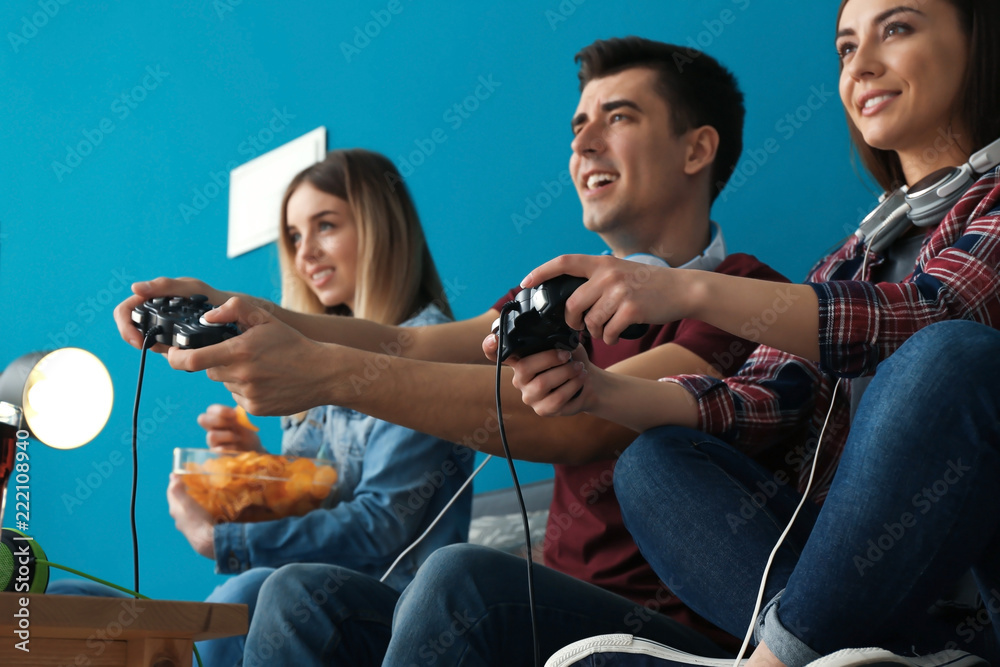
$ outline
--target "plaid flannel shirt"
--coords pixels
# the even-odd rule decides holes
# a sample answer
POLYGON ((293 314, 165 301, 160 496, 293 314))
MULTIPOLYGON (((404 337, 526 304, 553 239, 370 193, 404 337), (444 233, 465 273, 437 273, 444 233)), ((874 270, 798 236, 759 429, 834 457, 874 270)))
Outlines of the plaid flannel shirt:
MULTIPOLYGON (((865 251, 853 235, 840 249, 817 262, 806 279, 819 298, 819 364, 761 344, 736 375, 722 380, 693 374, 662 379, 679 384, 695 396, 699 407, 699 429, 724 439, 753 457, 765 460, 790 473, 800 492, 805 488, 817 442, 827 416, 837 377, 843 377, 823 439, 811 497, 819 503, 825 498, 848 435, 850 412, 850 378, 874 374, 875 368, 919 329, 942 320, 967 319, 1000 329, 1000 167, 982 176, 964 195, 936 228, 928 232, 911 274, 900 283, 871 283, 860 279, 865 251)), ((868 252, 868 267, 882 263, 880 256, 868 252)))

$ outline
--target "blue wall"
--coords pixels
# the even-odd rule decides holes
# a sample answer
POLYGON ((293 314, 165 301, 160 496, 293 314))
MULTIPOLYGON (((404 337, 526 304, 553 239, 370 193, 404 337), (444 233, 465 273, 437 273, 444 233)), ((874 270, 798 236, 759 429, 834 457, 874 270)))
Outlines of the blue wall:
MULTIPOLYGON (((274 297, 279 283, 275 250, 270 246, 233 260, 226 260, 227 191, 217 186, 231 167, 320 125, 328 127, 331 148, 364 146, 390 155, 406 174, 458 317, 478 315, 535 265, 561 252, 600 252, 601 241, 581 228, 578 200, 569 188, 547 200, 545 185, 558 182, 569 157, 569 121, 578 99, 573 53, 596 38, 633 34, 705 48, 736 72, 748 97, 746 149, 738 174, 713 211, 733 249, 755 254, 799 280, 816 256, 852 229, 874 197, 852 169, 839 101, 832 35, 837 3, 765 3, 758 0, 604 3, 569 0, 446 3, 375 0, 348 3, 205 0, 145 3, 86 0, 16 0, 5 3, 0 23, 0 157, 0 282, 6 295, 0 366, 28 351, 70 344, 90 349, 105 361, 117 386, 114 411, 104 432, 86 447, 67 453, 32 444, 30 529, 53 559, 122 583, 132 582, 128 510, 131 463, 128 441, 139 354, 119 339, 110 313, 134 280, 163 275, 194 275, 220 287, 274 297), (496 83, 489 97, 463 118, 450 110, 473 94, 482 79, 496 83), (428 155, 418 153, 438 127, 447 139, 428 155)), ((141 418, 139 520, 144 592, 159 597, 202 599, 220 579, 172 526, 164 493, 173 448, 204 442, 194 417, 209 403, 230 400, 227 391, 202 375, 174 372, 157 356, 148 364, 141 418)), ((477 483, 478 490, 510 485, 505 465, 497 460, 477 483)), ((278 444, 276 421, 259 419, 270 442, 278 444)), ((546 466, 525 466, 527 480, 548 474, 546 466)))

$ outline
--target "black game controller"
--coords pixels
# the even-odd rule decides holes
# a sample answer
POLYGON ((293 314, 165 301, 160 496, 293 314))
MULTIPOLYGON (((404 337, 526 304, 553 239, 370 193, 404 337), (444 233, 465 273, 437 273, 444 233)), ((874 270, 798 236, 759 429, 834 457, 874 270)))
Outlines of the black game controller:
POLYGON ((204 295, 193 295, 189 297, 162 297, 149 300, 134 308, 131 315, 133 324, 145 336, 153 329, 159 328, 154 337, 155 342, 184 349, 201 348, 221 342, 240 334, 234 323, 211 323, 204 320, 203 315, 214 308, 204 295))
MULTIPOLYGON (((511 307, 494 323, 492 331, 497 334, 503 326, 499 358, 502 362, 512 355, 522 357, 552 349, 574 350, 580 342, 581 332, 571 328, 565 321, 565 304, 570 295, 587 280, 575 276, 563 275, 547 281, 533 288, 522 289, 516 296, 511 307)), ((621 334, 621 338, 630 339, 640 338, 649 330, 649 324, 631 324, 621 334)))

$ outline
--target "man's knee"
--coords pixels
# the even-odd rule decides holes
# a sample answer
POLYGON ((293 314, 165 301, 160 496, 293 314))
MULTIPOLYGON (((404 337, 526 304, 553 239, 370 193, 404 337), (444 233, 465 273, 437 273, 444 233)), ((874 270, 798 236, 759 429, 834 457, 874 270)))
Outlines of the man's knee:
POLYGON ((463 577, 472 576, 481 572, 496 571, 496 560, 505 556, 502 552, 484 546, 465 543, 449 545, 438 549, 431 554, 421 566, 411 588, 427 587, 437 589, 443 583, 454 580, 457 574, 463 577))
POLYGON ((270 601, 277 606, 293 601, 310 606, 321 606, 326 604, 329 599, 340 596, 342 592, 351 590, 353 580, 365 576, 342 567, 323 564, 290 564, 277 569, 266 579, 261 587, 259 598, 261 604, 266 604, 270 601))
POLYGON ((459 604, 466 608, 480 605, 483 599, 497 595, 497 587, 504 588, 503 582, 519 580, 524 568, 524 559, 497 550, 479 545, 465 544, 454 544, 436 550, 422 565, 414 579, 401 595, 397 610, 397 617, 419 615, 426 609, 435 609, 459 604))

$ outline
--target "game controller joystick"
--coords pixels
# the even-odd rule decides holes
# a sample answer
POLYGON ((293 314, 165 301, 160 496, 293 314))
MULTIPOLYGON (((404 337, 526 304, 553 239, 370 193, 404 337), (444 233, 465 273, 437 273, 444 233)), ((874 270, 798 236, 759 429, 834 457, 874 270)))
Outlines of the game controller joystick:
POLYGON ((234 323, 212 323, 205 320, 203 315, 214 308, 204 295, 193 295, 189 297, 160 297, 149 300, 135 307, 132 312, 132 323, 145 336, 152 330, 159 328, 154 336, 155 342, 184 349, 194 349, 216 344, 238 335, 239 331, 234 323))
MULTIPOLYGON (((551 349, 573 350, 579 345, 581 333, 571 328, 565 321, 565 304, 570 295, 587 280, 575 276, 563 275, 547 281, 533 288, 522 289, 515 297, 510 308, 492 326, 493 333, 498 333, 503 328, 499 358, 502 362, 512 355, 522 357, 551 349)), ((631 324, 621 334, 620 338, 633 339, 641 337, 648 331, 648 324, 631 324)))

